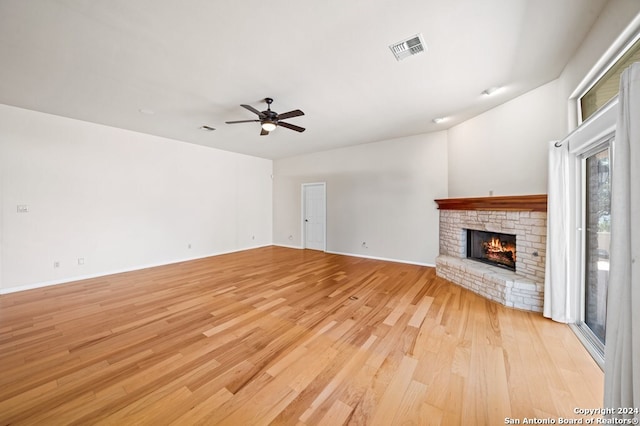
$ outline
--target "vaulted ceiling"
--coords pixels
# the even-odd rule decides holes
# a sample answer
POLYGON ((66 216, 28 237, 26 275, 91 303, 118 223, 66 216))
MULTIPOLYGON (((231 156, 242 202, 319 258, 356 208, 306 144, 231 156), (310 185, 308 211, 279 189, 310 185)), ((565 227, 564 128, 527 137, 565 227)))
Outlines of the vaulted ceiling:
POLYGON ((603 8, 607 0, 335 0, 311 1, 277 0, 267 1, 171 0, 0 0, 0 103, 266 158, 276 158, 446 129, 558 77, 603 8), (248 104, 264 111, 264 97, 274 97, 273 109, 279 113, 300 108, 306 114, 286 121, 307 128, 303 134, 280 127, 267 136, 260 136, 259 123, 228 125, 225 121, 257 118, 239 104, 248 104), (427 52, 397 62, 388 46, 421 32, 427 47, 427 52), (491 96, 482 96, 483 89, 503 87, 491 96), (448 117, 438 125, 432 121, 435 117, 448 117), (213 127, 216 131, 203 131, 202 125, 213 127))

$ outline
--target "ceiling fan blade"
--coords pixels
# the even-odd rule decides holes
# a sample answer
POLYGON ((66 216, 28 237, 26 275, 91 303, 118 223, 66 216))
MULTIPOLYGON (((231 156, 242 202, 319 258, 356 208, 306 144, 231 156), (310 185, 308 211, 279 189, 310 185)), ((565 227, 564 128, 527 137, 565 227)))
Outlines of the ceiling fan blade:
POLYGON ((281 126, 298 132, 303 132, 307 129, 288 123, 279 121, 277 126, 281 126))
POLYGON ((245 123, 252 122, 260 122, 260 120, 241 120, 237 121, 227 121, 224 123, 229 124, 245 123))
POLYGON ((304 112, 298 109, 294 110, 280 114, 276 117, 280 120, 304 115, 304 112))
POLYGON ((253 107, 249 105, 243 104, 241 104, 241 106, 250 111, 256 114, 261 118, 265 118, 266 117, 265 114, 264 114, 253 107))
POLYGON ((261 136, 268 135, 269 135, 269 131, 267 131, 263 129, 262 128, 260 134, 261 136))

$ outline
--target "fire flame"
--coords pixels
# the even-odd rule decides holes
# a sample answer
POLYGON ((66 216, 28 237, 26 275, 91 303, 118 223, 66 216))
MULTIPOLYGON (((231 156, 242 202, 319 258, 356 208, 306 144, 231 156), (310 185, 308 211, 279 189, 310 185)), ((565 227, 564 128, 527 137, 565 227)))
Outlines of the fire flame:
POLYGON ((492 254, 500 256, 499 253, 511 253, 513 262, 517 261, 516 260, 516 254, 515 250, 516 248, 514 244, 507 243, 503 243, 498 237, 492 237, 490 241, 488 241, 483 244, 489 258, 492 254))

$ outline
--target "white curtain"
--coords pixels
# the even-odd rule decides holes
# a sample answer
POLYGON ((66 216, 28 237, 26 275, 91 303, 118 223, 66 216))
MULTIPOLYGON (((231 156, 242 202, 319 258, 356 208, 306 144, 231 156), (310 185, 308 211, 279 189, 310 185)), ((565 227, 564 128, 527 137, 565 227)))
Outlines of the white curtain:
MULTIPOLYGON (((636 63, 622 73, 620 85, 619 107, 615 141, 613 147, 613 164, 612 169, 610 276, 608 292, 606 330, 604 407, 640 408, 640 63, 636 63)), ((635 414, 636 418, 640 418, 640 414, 635 414)), ((630 418, 634 415, 624 415, 630 418)))
POLYGON ((570 192, 570 174, 568 141, 561 143, 549 142, 547 227, 546 264, 544 298, 543 315, 559 322, 567 323, 576 321, 576 308, 575 293, 570 275, 571 269, 569 264, 570 220, 569 216, 570 208, 569 202, 572 198, 570 192))

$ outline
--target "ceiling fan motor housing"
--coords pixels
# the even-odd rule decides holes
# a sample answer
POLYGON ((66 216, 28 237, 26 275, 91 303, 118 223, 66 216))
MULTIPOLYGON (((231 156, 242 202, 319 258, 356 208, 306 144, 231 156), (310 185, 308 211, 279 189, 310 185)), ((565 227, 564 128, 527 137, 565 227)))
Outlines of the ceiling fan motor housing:
POLYGON ((304 112, 298 109, 279 114, 269 108, 274 99, 268 97, 263 100, 267 103, 267 110, 263 111, 259 111, 250 105, 241 104, 242 107, 258 115, 259 119, 255 120, 250 120, 228 121, 225 123, 230 124, 253 122, 259 122, 262 128, 260 134, 261 135, 268 135, 270 131, 274 130, 278 125, 299 132, 305 132, 304 128, 282 121, 281 123, 280 119, 284 119, 296 117, 304 115, 304 112))
POLYGON ((272 122, 277 123, 277 116, 278 114, 270 109, 270 106, 273 101, 273 99, 268 97, 264 99, 266 103, 267 103, 268 107, 266 111, 262 111, 262 113, 266 116, 266 120, 272 122))

